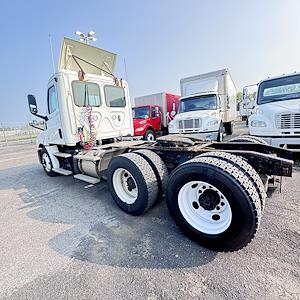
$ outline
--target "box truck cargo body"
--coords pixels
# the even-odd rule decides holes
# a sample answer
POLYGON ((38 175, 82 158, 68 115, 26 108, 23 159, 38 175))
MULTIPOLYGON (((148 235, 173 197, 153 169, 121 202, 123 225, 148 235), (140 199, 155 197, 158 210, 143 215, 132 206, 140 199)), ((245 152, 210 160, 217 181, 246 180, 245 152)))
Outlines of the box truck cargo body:
POLYGON ((176 114, 178 109, 179 97, 179 96, 174 94, 162 92, 163 93, 159 93, 137 97, 135 99, 135 107, 149 105, 158 105, 160 108, 162 115, 162 126, 163 128, 167 128, 169 122, 173 119, 176 114))
POLYGON ((181 91, 181 95, 178 113, 169 126, 169 133, 187 133, 199 137, 212 140, 222 140, 224 133, 231 134, 233 123, 236 117, 236 89, 228 69, 220 70, 191 77, 185 78, 180 81, 181 91))

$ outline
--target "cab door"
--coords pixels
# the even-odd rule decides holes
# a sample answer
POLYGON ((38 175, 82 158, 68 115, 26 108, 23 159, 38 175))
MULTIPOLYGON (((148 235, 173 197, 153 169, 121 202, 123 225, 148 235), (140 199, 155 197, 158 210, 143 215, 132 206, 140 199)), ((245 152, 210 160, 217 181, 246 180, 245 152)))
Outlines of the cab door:
POLYGON ((151 114, 150 112, 151 118, 151 124, 155 132, 156 131, 160 131, 161 129, 161 114, 160 110, 158 106, 154 106, 156 107, 151 107, 151 114))
POLYGON ((46 128, 47 126, 46 133, 47 131, 46 138, 46 143, 51 144, 64 144, 64 140, 62 132, 62 127, 60 113, 58 97, 57 89, 57 85, 55 79, 54 79, 49 83, 48 87, 47 96, 47 115, 48 119, 46 123, 46 128))

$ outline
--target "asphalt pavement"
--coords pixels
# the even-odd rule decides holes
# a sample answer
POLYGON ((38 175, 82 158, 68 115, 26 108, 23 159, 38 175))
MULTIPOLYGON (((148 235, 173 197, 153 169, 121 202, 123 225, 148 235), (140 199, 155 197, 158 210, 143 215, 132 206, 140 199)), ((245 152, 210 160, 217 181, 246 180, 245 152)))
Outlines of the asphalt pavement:
POLYGON ((0 147, 0 299, 179 299, 300 299, 300 195, 300 170, 295 168, 293 178, 284 178, 282 194, 277 188, 268 199, 260 228, 254 241, 241 251, 230 253, 217 253, 197 245, 189 240, 178 230, 168 213, 165 203, 161 201, 144 216, 134 217, 123 213, 112 201, 105 182, 92 186, 76 180, 69 176, 48 177, 38 163, 35 146, 31 145, 0 147))

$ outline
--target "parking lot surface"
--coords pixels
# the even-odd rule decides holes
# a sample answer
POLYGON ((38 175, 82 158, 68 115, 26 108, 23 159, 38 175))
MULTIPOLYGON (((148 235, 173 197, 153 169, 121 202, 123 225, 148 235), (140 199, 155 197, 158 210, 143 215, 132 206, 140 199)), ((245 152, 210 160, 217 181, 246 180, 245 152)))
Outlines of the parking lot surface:
POLYGON ((300 171, 296 168, 292 178, 284 178, 282 194, 276 189, 267 202, 261 226, 256 237, 248 247, 234 253, 217 253, 197 245, 189 240, 179 231, 169 215, 165 204, 162 200, 144 216, 136 217, 125 214, 112 201, 105 182, 91 186, 67 176, 48 177, 38 163, 35 146, 31 145, 0 147, 0 299, 300 299, 300 171))

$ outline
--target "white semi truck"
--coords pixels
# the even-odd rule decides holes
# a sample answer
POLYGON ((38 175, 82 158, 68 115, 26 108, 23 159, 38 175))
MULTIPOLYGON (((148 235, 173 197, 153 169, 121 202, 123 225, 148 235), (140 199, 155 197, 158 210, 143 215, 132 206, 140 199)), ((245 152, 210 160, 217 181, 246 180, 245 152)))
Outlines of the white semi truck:
POLYGON ((280 76, 267 79, 259 82, 255 106, 253 113, 249 118, 249 131, 250 135, 262 138, 270 144, 275 146, 292 145, 300 145, 300 73, 295 73, 293 74, 280 76))
POLYGON ((268 178, 264 175, 292 176, 292 164, 290 151, 257 143, 234 142, 222 143, 197 140, 190 136, 178 135, 162 136, 156 142, 127 140, 133 133, 131 105, 127 83, 116 78, 113 74, 116 57, 113 53, 65 38, 62 45, 58 70, 49 80, 47 89, 47 103, 48 109, 46 115, 39 115, 35 97, 28 94, 29 109, 32 114, 45 120, 46 128, 37 138, 37 151, 40 162, 48 176, 65 175, 94 185, 102 180, 107 180, 109 190, 113 199, 120 208, 131 215, 141 215, 151 208, 157 200, 165 197, 170 214, 183 233, 196 242, 212 249, 223 251, 232 251, 240 249, 248 244, 257 232, 265 203, 266 195, 262 178, 268 178))
POLYGON ((224 134, 228 135, 232 134, 233 123, 236 118, 236 89, 228 69, 221 70, 181 79, 180 83, 181 89, 181 95, 178 113, 174 119, 169 125, 169 133, 181 133, 188 134, 206 139, 222 141, 224 134))

